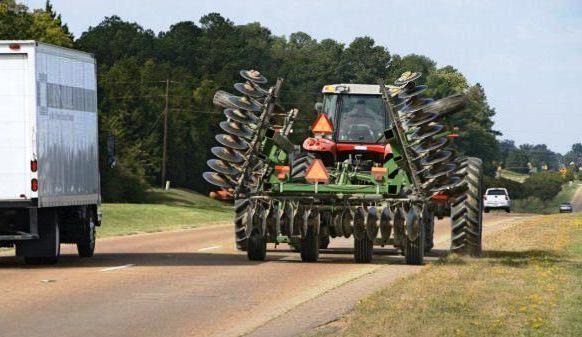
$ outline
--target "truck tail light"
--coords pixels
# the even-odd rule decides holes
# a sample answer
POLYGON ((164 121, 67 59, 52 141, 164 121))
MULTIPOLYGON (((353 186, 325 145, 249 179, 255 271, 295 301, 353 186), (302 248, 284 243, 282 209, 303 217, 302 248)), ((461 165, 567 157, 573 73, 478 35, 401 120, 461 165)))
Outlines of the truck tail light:
POLYGON ((20 50, 20 44, 14 43, 13 43, 9 45, 9 49, 15 51, 20 50))
POLYGON ((38 180, 35 178, 31 180, 31 189, 33 192, 37 192, 38 190, 38 180))
POLYGON ((33 160, 31 161, 31 165, 30 167, 32 172, 37 172, 38 167, 37 164, 37 160, 33 160))

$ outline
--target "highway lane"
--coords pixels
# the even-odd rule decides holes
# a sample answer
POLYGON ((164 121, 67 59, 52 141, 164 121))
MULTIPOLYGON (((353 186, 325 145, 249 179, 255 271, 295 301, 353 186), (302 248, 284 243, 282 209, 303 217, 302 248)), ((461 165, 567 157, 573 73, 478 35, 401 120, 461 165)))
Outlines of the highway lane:
MULTIPOLYGON (((228 225, 185 231, 138 235, 99 240, 96 257, 89 259, 79 259, 72 246, 63 246, 64 255, 59 265, 48 267, 27 267, 14 257, 6 256, 0 257, 0 337, 69 336, 236 336, 250 332, 259 337, 283 322, 286 330, 299 332, 324 323, 332 316, 344 312, 359 298, 392 280, 418 270, 419 267, 403 265, 403 258, 390 248, 379 249, 373 264, 355 264, 350 250, 351 240, 332 240, 331 249, 322 254, 320 263, 300 263, 299 254, 290 251, 286 245, 270 248, 266 262, 249 262, 244 254, 233 250, 232 227, 228 225), (286 319, 309 305, 321 308, 318 314, 314 313, 309 321, 302 325, 286 319), (344 298, 343 302, 324 310, 312 301, 326 294, 332 298, 344 298), (344 293, 349 292, 352 296, 330 296, 334 292, 344 293), (361 291, 355 295, 353 286, 361 291)), ((520 215, 486 214, 486 231, 497 230, 521 218, 520 215)), ((449 219, 437 223, 436 236, 441 249, 448 245, 449 219)), ((437 249, 435 255, 444 254, 444 250, 437 249)))

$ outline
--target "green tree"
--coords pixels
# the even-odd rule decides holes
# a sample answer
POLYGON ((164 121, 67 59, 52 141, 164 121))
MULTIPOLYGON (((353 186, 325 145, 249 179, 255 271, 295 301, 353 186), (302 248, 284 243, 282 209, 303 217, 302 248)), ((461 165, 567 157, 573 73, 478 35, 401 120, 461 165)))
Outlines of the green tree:
POLYGON ((372 38, 368 37, 360 37, 355 39, 348 47, 343 54, 341 65, 344 78, 347 82, 360 83, 376 83, 378 79, 385 79, 388 74, 388 68, 390 60, 390 55, 387 49, 381 46, 377 46, 372 38))
POLYGON ((522 173, 530 173, 527 165, 528 161, 527 153, 523 149, 518 149, 509 153, 506 161, 505 168, 512 171, 522 173))
POLYGON ((67 26, 62 23, 60 15, 57 15, 52 9, 51 3, 47 0, 45 9, 36 9, 31 13, 26 6, 18 3, 14 0, 0 0, 0 39, 11 40, 34 40, 67 47, 73 46, 73 37, 70 33, 67 26))
POLYGON ((566 166, 570 166, 572 165, 579 168, 582 167, 582 143, 575 143, 574 145, 573 143, 571 150, 564 155, 563 161, 566 166))

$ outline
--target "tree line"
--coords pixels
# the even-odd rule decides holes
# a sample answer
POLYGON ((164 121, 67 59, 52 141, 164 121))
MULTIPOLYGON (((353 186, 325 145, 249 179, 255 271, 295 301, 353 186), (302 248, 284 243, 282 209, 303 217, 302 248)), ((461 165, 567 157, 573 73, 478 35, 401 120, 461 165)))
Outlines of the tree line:
MULTIPOLYGON (((44 9, 31 10, 13 0, 0 0, 0 39, 33 39, 94 53, 98 63, 98 78, 102 187, 105 201, 140 201, 148 186, 159 185, 162 162, 163 112, 168 97, 168 150, 167 177, 174 185, 205 192, 208 187, 201 178, 210 149, 214 144, 214 135, 219 132, 218 123, 223 119, 221 110, 211 105, 214 91, 221 89, 233 92, 232 85, 239 80, 239 69, 258 69, 273 82, 277 76, 285 79, 281 100, 286 108, 297 107, 302 111, 294 137, 298 140, 305 136, 314 117, 313 106, 320 98, 322 85, 333 83, 375 83, 379 78, 391 83, 405 70, 421 71, 424 75, 421 81, 430 87, 428 94, 436 99, 464 91, 469 99, 468 108, 448 118, 445 123, 459 128, 456 143, 463 154, 481 157, 484 161, 487 174, 493 175, 499 162, 508 162, 506 146, 496 139, 502 134, 494 129, 495 109, 489 105, 484 88, 478 83, 472 85, 460 71, 451 66, 440 67, 426 55, 403 55, 391 53, 388 47, 379 45, 370 37, 357 37, 349 45, 330 39, 317 40, 302 32, 293 33, 287 37, 274 35, 269 29, 256 22, 238 25, 217 13, 206 14, 198 22, 188 21, 178 22, 165 31, 156 33, 136 23, 125 21, 116 16, 108 17, 95 27, 90 27, 75 39, 48 1, 44 9), (107 161, 107 141, 113 137, 116 141, 117 166, 111 167, 107 161)), ((522 162, 513 161, 511 165, 522 166, 522 162)))

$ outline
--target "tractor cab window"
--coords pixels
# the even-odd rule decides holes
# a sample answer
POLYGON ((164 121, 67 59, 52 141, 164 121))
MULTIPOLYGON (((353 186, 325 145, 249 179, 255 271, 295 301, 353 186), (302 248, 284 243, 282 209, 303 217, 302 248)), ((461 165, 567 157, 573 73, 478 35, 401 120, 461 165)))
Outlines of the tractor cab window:
POLYGON ((339 108, 339 124, 334 120, 334 124, 338 127, 337 134, 338 141, 347 142, 351 142, 374 143, 381 137, 387 125, 386 120, 386 114, 383 102, 381 96, 367 95, 339 95, 337 107, 339 108))
POLYGON ((332 124, 333 125, 337 124, 336 123, 335 119, 338 96, 339 95, 332 94, 334 95, 326 95, 324 96, 323 107, 323 112, 328 118, 332 124))

